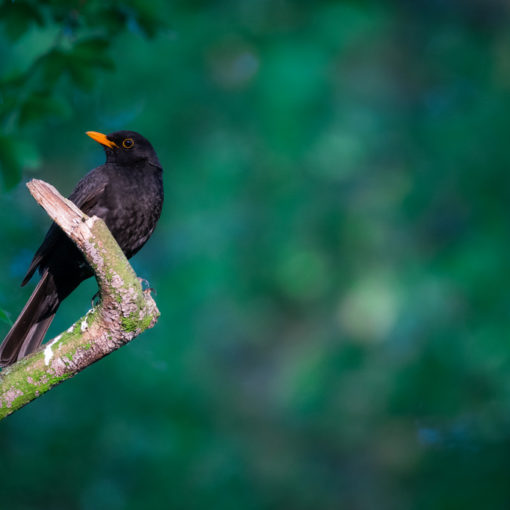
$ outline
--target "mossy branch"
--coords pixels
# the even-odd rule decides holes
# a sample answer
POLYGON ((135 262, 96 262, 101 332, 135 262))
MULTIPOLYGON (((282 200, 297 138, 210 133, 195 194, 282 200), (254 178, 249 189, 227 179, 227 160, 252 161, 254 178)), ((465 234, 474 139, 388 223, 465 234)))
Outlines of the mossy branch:
POLYGON ((73 376, 91 364, 125 344, 156 323, 159 312, 149 290, 143 290, 140 282, 122 251, 102 220, 96 217, 88 217, 70 201, 62 197, 54 187, 40 180, 35 179, 26 184, 35 199, 80 249, 93 269, 99 286, 100 302, 66 331, 43 345, 41 349, 3 370, 0 374, 0 420, 27 404, 61 382, 73 376))

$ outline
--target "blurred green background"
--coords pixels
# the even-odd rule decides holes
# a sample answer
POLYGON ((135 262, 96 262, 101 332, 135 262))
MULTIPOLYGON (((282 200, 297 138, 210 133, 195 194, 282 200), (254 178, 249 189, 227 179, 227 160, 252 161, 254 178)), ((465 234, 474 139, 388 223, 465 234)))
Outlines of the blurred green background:
MULTIPOLYGON (((0 424, 1 508, 8 510, 227 509, 510 509, 510 139, 510 10, 504 0, 298 1, 285 0, 191 1, 5 1, 0 2, 0 133, 1 196, 0 309, 13 320, 31 292, 18 285, 50 222, 22 184, 31 177, 46 179, 67 195, 81 176, 105 159, 101 150, 83 131, 133 129, 149 137, 163 162, 166 198, 162 219, 152 239, 133 261, 135 270, 155 287, 162 316, 155 328, 0 424)), ((50 332, 58 334, 87 310, 96 282, 88 281, 64 304, 50 332)), ((0 337, 9 329, 1 314, 0 337)))

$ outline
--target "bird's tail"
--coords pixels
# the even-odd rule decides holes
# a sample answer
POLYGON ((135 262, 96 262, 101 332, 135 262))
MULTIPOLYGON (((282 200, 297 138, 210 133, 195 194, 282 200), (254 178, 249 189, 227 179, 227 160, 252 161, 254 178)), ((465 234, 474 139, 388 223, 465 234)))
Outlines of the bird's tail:
POLYGON ((8 366, 27 355, 33 352, 40 346, 49 327, 53 319, 60 302, 52 276, 46 270, 28 301, 0 346, 0 366, 8 366))

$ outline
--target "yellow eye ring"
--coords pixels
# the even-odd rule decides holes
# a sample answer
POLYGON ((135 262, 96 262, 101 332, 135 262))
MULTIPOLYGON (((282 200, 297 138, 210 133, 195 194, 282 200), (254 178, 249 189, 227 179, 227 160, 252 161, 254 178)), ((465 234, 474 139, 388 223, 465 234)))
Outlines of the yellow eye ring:
POLYGON ((124 148, 129 149, 133 147, 134 146, 134 142, 132 138, 128 138, 123 140, 122 145, 124 148))

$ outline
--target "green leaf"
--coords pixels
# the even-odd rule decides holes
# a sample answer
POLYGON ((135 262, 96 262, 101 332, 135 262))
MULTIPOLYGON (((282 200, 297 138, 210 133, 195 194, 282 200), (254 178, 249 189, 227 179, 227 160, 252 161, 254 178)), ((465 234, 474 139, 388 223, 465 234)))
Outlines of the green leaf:
POLYGON ((85 56, 93 58, 97 56, 99 52, 100 53, 104 53, 108 48, 110 44, 106 38, 102 37, 95 37, 82 40, 74 45, 73 49, 73 53, 79 55, 85 56))
POLYGON ((40 6, 30 4, 22 2, 5 2, 2 6, 2 19, 6 34, 10 39, 14 41, 18 39, 31 27, 34 22, 42 26, 44 22, 43 17, 40 11, 40 6))
POLYGON ((90 68, 91 67, 84 66, 77 62, 74 62, 69 65, 68 71, 73 82, 80 88, 85 91, 91 90, 94 84, 94 75, 90 68))
POLYGON ((50 87, 55 84, 67 67, 67 56, 60 50, 54 49, 41 58, 41 64, 43 71, 43 80, 46 87, 50 87))
POLYGON ((10 138, 6 137, 0 137, 0 168, 5 186, 8 190, 12 188, 21 180, 21 161, 20 161, 14 144, 10 138))
POLYGON ((146 2, 142 0, 132 0, 131 5, 132 3, 133 12, 132 14, 136 20, 138 27, 146 37, 153 38, 165 25, 161 13, 164 9, 163 3, 159 2, 146 2))
POLYGON ((39 154, 35 145, 29 142, 18 140, 8 136, 0 136, 0 168, 5 186, 8 190, 14 187, 21 179, 23 168, 36 168, 40 163, 40 159, 39 154))
POLYGON ((28 98, 26 102, 21 107, 19 115, 19 122, 22 126, 37 120, 54 116, 64 117, 69 113, 70 109, 66 103, 59 99, 48 96, 44 94, 34 94, 28 98))
POLYGON ((99 68, 112 69, 114 66, 113 60, 108 56, 107 51, 110 44, 107 39, 100 37, 95 37, 80 41, 79 43, 75 44, 69 55, 72 67, 76 66, 80 66, 88 68, 93 67, 99 68))
POLYGON ((111 6, 105 5, 93 13, 90 11, 82 13, 88 25, 99 27, 107 31, 108 34, 112 36, 121 32, 125 27, 125 14, 119 9, 111 6))

